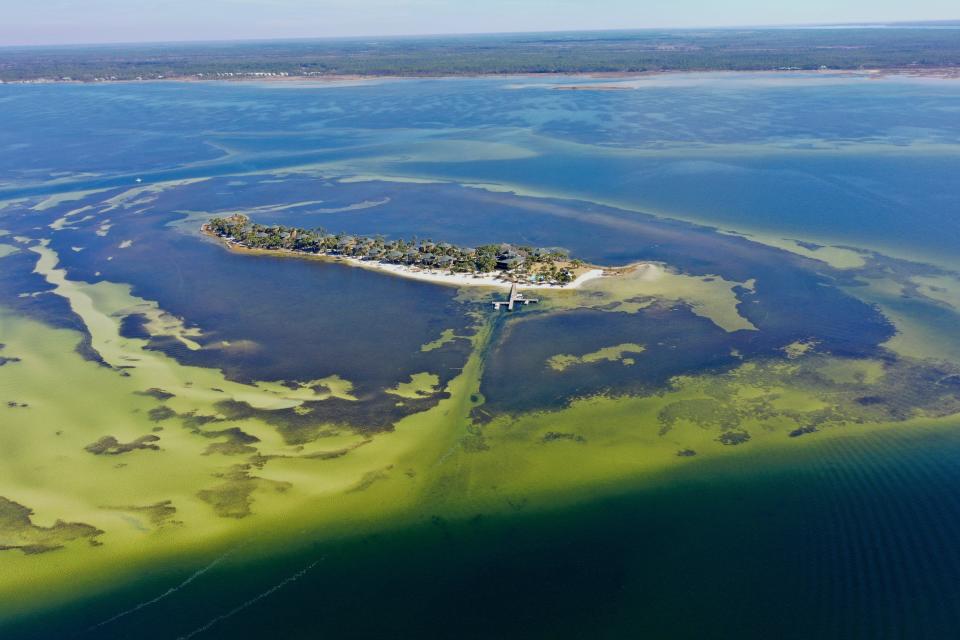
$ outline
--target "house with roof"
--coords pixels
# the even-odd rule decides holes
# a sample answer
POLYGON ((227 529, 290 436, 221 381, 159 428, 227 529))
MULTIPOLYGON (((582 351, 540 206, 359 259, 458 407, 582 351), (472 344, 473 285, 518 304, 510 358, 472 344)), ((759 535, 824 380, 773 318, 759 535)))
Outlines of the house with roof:
POLYGON ((519 250, 508 244, 501 244, 496 259, 496 268, 503 270, 512 270, 522 265, 526 260, 526 254, 519 250))

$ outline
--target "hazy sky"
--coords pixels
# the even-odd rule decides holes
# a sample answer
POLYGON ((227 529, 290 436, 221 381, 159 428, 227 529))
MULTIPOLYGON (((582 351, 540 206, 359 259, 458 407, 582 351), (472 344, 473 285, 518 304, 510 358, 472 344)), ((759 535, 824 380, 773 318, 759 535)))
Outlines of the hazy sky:
POLYGON ((117 42, 450 33, 748 25, 839 22, 960 19, 960 4, 955 0, 713 0, 0 0, 0 45, 96 42, 117 42))

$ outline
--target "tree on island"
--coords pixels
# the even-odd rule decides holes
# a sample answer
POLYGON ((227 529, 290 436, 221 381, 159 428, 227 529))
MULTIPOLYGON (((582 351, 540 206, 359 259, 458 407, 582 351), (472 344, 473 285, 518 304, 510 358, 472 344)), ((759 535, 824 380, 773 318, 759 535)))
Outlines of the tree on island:
MULTIPOLYGON (((205 231, 232 243, 246 248, 349 257, 412 266, 416 265, 447 270, 458 273, 487 273, 499 270, 518 278, 566 284, 574 280, 570 269, 558 267, 556 260, 566 260, 567 254, 563 249, 535 249, 531 247, 489 244, 470 249, 443 242, 435 242, 430 238, 421 241, 415 236, 409 240, 389 240, 379 234, 373 237, 355 236, 345 233, 331 234, 321 227, 312 230, 280 225, 263 225, 252 222, 241 213, 226 217, 214 217, 203 227, 205 231)), ((583 265, 583 261, 575 260, 570 263, 575 269, 583 265)))

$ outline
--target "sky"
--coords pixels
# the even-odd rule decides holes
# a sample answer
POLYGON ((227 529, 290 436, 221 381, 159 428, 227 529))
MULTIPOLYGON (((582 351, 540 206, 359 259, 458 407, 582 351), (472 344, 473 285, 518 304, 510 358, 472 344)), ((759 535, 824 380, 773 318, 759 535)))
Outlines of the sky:
POLYGON ((359 36, 648 28, 806 24, 959 19, 960 5, 956 0, 711 0, 0 0, 0 45, 14 45, 359 36))

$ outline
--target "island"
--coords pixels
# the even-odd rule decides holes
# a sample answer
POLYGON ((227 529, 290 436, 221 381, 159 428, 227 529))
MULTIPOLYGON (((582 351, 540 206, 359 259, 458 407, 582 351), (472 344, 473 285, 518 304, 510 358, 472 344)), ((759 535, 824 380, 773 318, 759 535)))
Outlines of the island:
POLYGON ((218 239, 231 250, 289 256, 333 258, 354 266, 373 268, 405 277, 451 285, 508 286, 516 285, 525 288, 575 288, 588 280, 616 272, 570 258, 566 250, 559 248, 536 248, 505 243, 483 245, 473 248, 427 239, 387 239, 382 236, 358 236, 341 233, 333 234, 322 228, 309 229, 276 225, 264 225, 253 222, 245 215, 236 214, 228 217, 215 217, 202 225, 201 233, 218 239))

